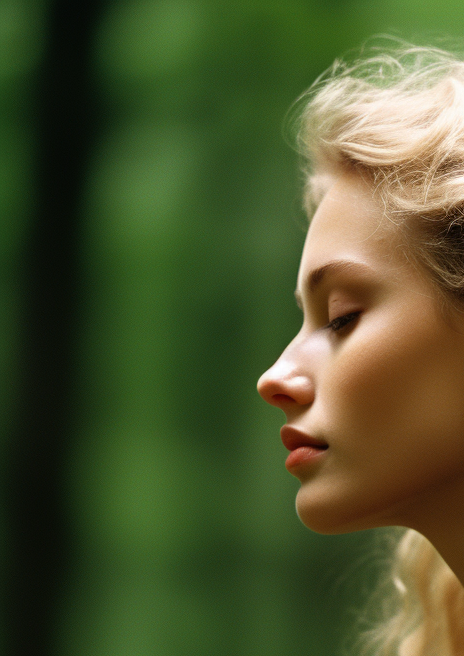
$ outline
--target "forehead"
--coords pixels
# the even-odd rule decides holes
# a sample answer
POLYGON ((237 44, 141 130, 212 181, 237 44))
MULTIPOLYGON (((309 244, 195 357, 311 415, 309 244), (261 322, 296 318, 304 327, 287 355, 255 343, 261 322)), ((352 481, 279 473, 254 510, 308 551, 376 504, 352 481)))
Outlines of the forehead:
POLYGON ((383 209, 378 199, 374 197, 372 187, 359 176, 355 174, 345 174, 334 179, 318 208, 311 223, 305 243, 300 269, 299 280, 309 272, 334 260, 348 260, 363 263, 371 266, 391 268, 392 264, 400 264, 400 259, 404 262, 404 258, 400 257, 400 236, 396 227, 384 217, 383 209))

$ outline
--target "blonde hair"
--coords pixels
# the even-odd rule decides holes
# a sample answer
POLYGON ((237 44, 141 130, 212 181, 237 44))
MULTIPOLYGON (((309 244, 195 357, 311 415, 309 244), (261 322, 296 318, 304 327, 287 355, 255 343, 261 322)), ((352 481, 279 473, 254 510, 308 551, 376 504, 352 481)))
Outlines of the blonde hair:
POLYGON ((358 624, 361 634, 355 644, 356 656, 462 656, 464 652, 464 590, 457 578, 430 542, 418 532, 410 529, 403 531, 394 551, 390 571, 380 582, 368 605, 376 610, 367 617, 361 617, 358 624))
POLYGON ((350 64, 337 60, 328 72, 321 77, 302 98, 305 106, 299 117, 298 146, 306 164, 307 186, 305 197, 309 211, 316 205, 325 190, 327 177, 338 170, 354 169, 371 181, 385 209, 386 216, 403 230, 412 252, 446 296, 464 299, 464 61, 439 49, 394 44, 396 48, 370 46, 371 57, 361 59, 350 64))
MULTIPOLYGON (((327 180, 333 175, 346 170, 356 171, 371 183, 385 209, 385 214, 404 234, 404 240, 411 258, 424 268, 445 298, 464 310, 464 62, 456 56, 435 48, 417 47, 391 40, 379 45, 376 41, 352 64, 337 60, 301 99, 305 105, 298 118, 298 143, 305 165, 307 207, 311 212, 327 188, 327 180)), ((408 529, 399 541, 390 580, 394 583, 388 606, 388 617, 379 618, 375 628, 366 632, 364 646, 358 653, 379 656, 458 656, 464 655, 464 589, 434 548, 424 537, 408 529)))

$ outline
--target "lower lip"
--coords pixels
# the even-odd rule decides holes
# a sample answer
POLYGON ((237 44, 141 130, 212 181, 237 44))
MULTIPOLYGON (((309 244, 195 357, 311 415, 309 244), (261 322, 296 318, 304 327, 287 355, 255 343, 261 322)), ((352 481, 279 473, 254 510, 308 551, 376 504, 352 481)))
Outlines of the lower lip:
POLYGON ((313 462, 317 460, 326 453, 327 449, 318 448, 310 446, 302 446, 292 451, 287 458, 285 464, 286 468, 290 471, 296 468, 313 462))

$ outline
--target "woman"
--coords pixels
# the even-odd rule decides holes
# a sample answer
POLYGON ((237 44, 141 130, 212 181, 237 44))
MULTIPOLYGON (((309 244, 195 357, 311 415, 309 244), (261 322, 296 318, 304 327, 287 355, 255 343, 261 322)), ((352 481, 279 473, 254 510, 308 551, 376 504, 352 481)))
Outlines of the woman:
POLYGON ((339 63, 306 94, 299 134, 300 147, 306 163, 305 203, 309 213, 316 209, 306 238, 295 295, 305 318, 299 333, 257 384, 263 399, 285 411, 287 421, 280 434, 290 452, 285 466, 302 483, 297 496, 297 511, 304 524, 320 533, 339 533, 384 526, 407 527, 399 542, 392 576, 397 594, 391 615, 370 632, 365 653, 407 656, 454 656, 464 654, 464 386, 464 62, 437 49, 403 47, 348 65, 339 63))

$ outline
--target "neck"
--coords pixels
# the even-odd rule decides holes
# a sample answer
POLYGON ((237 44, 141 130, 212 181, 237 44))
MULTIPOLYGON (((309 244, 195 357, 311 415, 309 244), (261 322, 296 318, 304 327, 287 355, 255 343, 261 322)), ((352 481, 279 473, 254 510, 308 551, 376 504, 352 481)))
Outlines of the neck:
POLYGON ((422 499, 419 507, 412 507, 403 525, 416 530, 426 537, 431 542, 454 573, 464 587, 464 478, 445 483, 447 484, 439 491, 435 488, 430 494, 428 499, 422 499))

